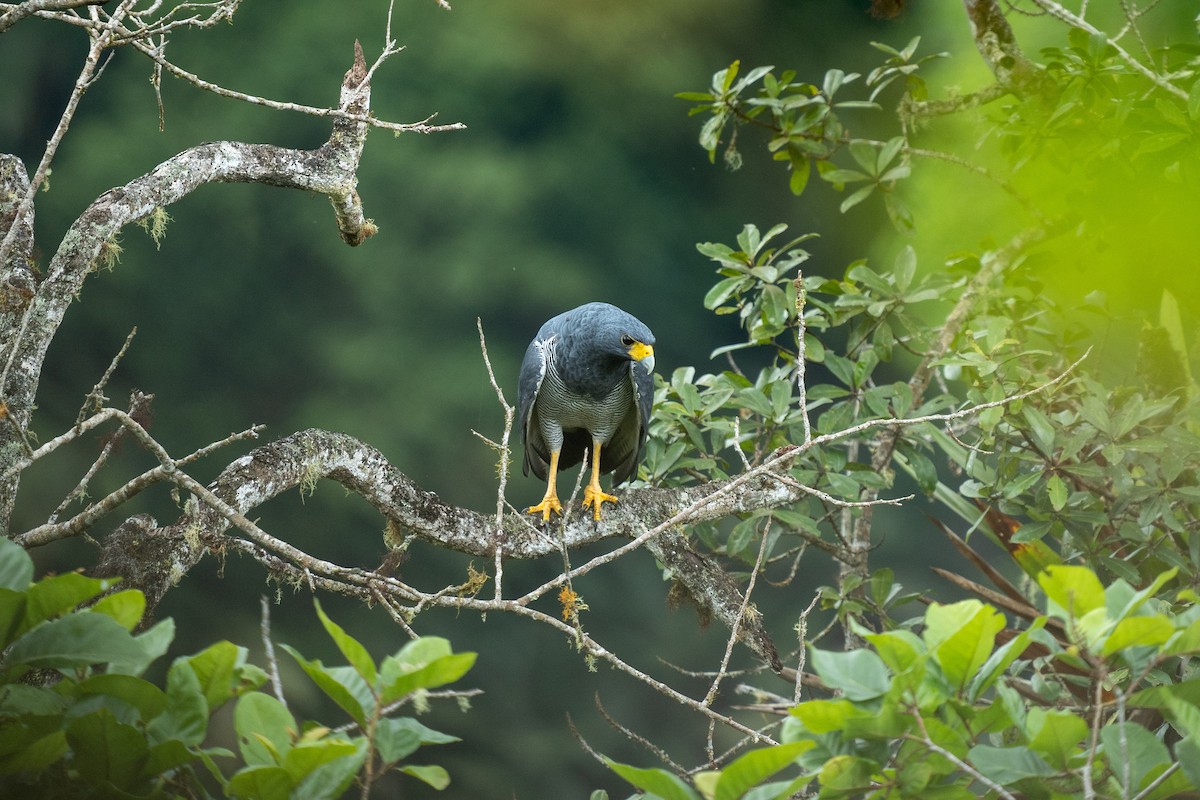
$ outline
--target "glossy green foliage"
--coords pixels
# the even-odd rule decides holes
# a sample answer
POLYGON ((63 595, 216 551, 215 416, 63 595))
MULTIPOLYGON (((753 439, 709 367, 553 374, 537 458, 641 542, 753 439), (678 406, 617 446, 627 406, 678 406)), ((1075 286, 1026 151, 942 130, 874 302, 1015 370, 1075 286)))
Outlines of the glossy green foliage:
MULTIPOLYGON (((852 263, 841 280, 796 274, 809 255, 799 246, 813 235, 785 239, 786 226, 778 225, 763 234, 755 225, 746 225, 733 245, 706 242, 697 248, 716 263, 719 279, 704 301, 715 314, 738 316, 746 340, 718 349, 713 355, 729 358, 730 370, 698 375, 694 368, 680 368, 658 386, 645 466, 649 480, 670 486, 726 477, 744 469, 743 460, 755 466, 778 448, 805 441, 807 434, 833 434, 866 421, 893 416, 912 416, 945 410, 949 401, 944 396, 914 405, 912 389, 904 382, 877 379, 876 369, 894 360, 898 349, 925 348, 935 333, 922 323, 917 311, 928 303, 949 298, 962 282, 939 275, 918 275, 916 252, 904 248, 889 270, 877 271, 864 262, 852 263), (801 350, 818 379, 805 381, 806 413, 801 407, 797 367, 801 350), (745 356, 760 362, 765 354, 770 361, 755 374, 741 370, 735 359, 745 356), (836 338, 848 343, 838 351, 823 344, 836 338)), ((757 532, 768 522, 784 548, 821 533, 819 523, 829 509, 817 497, 793 507, 761 512, 741 522, 730 535, 711 526, 692 529, 712 549, 752 562, 757 551, 757 532)), ((837 498, 852 500, 865 490, 887 488, 890 478, 847 456, 843 448, 825 448, 797 461, 792 473, 797 480, 837 498)), ((923 437, 912 435, 901 442, 901 456, 921 470, 921 487, 932 493, 937 477, 923 437)))
POLYGON ((977 599, 930 607, 918 626, 881 633, 861 631, 870 646, 841 653, 811 648, 809 663, 830 697, 804 700, 790 709, 778 745, 750 750, 722 770, 696 775, 691 786, 668 772, 613 764, 612 768, 650 797, 783 799, 802 789, 817 797, 914 797, 963 798, 983 796, 1078 798, 1088 786, 1098 797, 1164 798, 1200 789, 1200 775, 1192 759, 1200 736, 1200 713, 1195 704, 1200 679, 1193 658, 1200 650, 1200 607, 1193 592, 1161 592, 1177 574, 1169 570, 1139 592, 1120 580, 1104 589, 1095 573, 1083 567, 1058 566, 1041 574, 1047 612, 1019 633, 1009 630, 1004 614, 977 599))
MULTIPOLYGON (((833 69, 810 84, 773 68, 718 71, 710 92, 683 94, 706 119, 699 144, 736 166, 748 140, 738 132, 768 129, 766 152, 788 162, 797 193, 814 170, 844 196, 842 213, 879 194, 896 230, 877 236, 874 250, 890 255, 850 263, 840 280, 796 273, 809 255, 748 224, 735 245, 701 244, 720 274, 705 303, 715 313, 739 315, 745 338, 717 351, 731 368, 714 375, 681 368, 659 386, 649 477, 665 484, 724 478, 796 449, 787 477, 812 491, 799 504, 751 514, 736 523, 693 530, 712 553, 752 564, 796 560, 813 544, 839 564, 838 585, 817 589, 822 607, 837 614, 850 649, 837 653, 810 631, 805 665, 824 686, 790 709, 776 746, 750 751, 788 763, 743 785, 740 763, 667 781, 665 771, 612 767, 649 797, 902 797, 1161 798, 1200 791, 1199 599, 1193 589, 1200 581, 1200 386, 1194 376, 1196 295, 1192 271, 1178 269, 1194 255, 1200 102, 1191 19, 1149 60, 1079 26, 1058 28, 1062 46, 1044 49, 1027 85, 990 87, 972 98, 950 84, 935 101, 926 80, 938 68, 916 50, 875 45, 887 58, 865 81, 873 104, 903 90, 879 138, 850 136, 840 100, 859 76, 833 69), (940 572, 976 599, 929 606, 918 618, 904 618, 906 594, 888 567, 870 569, 847 544, 855 536, 882 537, 850 502, 897 494, 898 474, 916 485, 971 572, 940 572), (965 167, 970 187, 921 174, 928 159, 965 167), (927 132, 953 114, 963 123, 940 138, 927 132), (934 423, 911 420, 969 408, 978 411, 934 423), (981 177, 1001 202, 989 205, 981 177)), ((921 524, 891 533, 915 548, 945 543, 921 524)), ((1149 35, 1152 25, 1125 17, 1115 26, 1149 35)))
POLYGON ((919 42, 917 37, 901 50, 874 44, 889 57, 868 75, 864 87, 871 90, 865 98, 848 99, 838 96, 863 76, 836 68, 828 70, 818 83, 799 81, 794 70, 777 74, 771 66, 753 68, 739 78, 740 61, 714 74, 709 92, 683 92, 676 96, 696 104, 689 113, 709 115, 701 129, 700 143, 713 162, 725 136, 724 161, 734 169, 742 163, 734 128, 749 123, 766 126, 773 134, 767 145, 775 160, 788 163, 790 190, 798 196, 805 191, 814 168, 821 178, 841 191, 850 185, 853 189, 840 206, 843 213, 877 192, 883 195, 888 214, 898 230, 912 230, 912 213, 893 191, 897 182, 909 176, 911 170, 904 137, 877 142, 851 136, 844 114, 858 110, 882 110, 875 98, 900 77, 909 92, 922 97, 926 88, 917 70, 925 63, 944 54, 915 57, 919 42))
POLYGON ((474 653, 453 653, 445 639, 416 639, 376 666, 364 647, 316 608, 322 623, 350 666, 326 667, 287 648, 320 688, 352 716, 355 725, 343 733, 312 721, 298 722, 280 699, 257 690, 267 679, 266 672, 246 661, 247 649, 222 641, 170 664, 163 687, 143 677, 148 666, 165 652, 175 633, 169 618, 139 633, 145 598, 135 590, 109 592, 115 582, 71 573, 34 580, 32 561, 20 546, 0 538, 0 630, 5 651, 0 667, 0 789, 14 797, 197 797, 222 796, 260 799, 341 797, 354 781, 395 769, 440 789, 449 784, 449 775, 439 766, 407 763, 421 746, 458 741, 411 718, 392 716, 397 707, 462 677, 475 661, 474 653), (240 753, 207 745, 212 714, 229 702, 235 702, 233 720, 240 753))

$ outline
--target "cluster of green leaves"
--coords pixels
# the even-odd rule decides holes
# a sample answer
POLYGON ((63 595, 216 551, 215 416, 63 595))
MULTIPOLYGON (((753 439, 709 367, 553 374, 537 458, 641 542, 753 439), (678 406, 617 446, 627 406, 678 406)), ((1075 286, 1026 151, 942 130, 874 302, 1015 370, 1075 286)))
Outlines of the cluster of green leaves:
POLYGON ((69 573, 33 581, 33 563, 21 546, 0 538, 0 638, 5 652, 0 668, 0 788, 9 796, 63 797, 210 797, 210 788, 218 786, 224 796, 265 800, 340 797, 361 773, 373 776, 393 767, 442 789, 450 781, 442 767, 401 764, 422 745, 457 741, 412 719, 387 716, 399 700, 414 700, 430 689, 459 679, 474 663, 474 653, 453 654, 444 639, 416 639, 376 667, 364 648, 317 609, 321 621, 351 666, 325 667, 287 648, 316 684, 353 717, 357 736, 313 722, 298 723, 281 700, 256 690, 268 679, 264 671, 246 661, 247 650, 223 641, 171 663, 163 689, 143 676, 150 664, 165 653, 174 636, 174 622, 168 618, 137 634, 146 603, 137 589, 107 593, 116 582, 69 573), (225 748, 206 746, 213 713, 235 700, 234 723, 242 760, 229 778, 217 762, 237 756, 225 748))
MULTIPOLYGON (((977 113, 1008 158, 1006 178, 985 157, 976 169, 1021 204, 1042 246, 1041 273, 1006 252, 956 253, 933 275, 904 244, 890 266, 854 262, 840 280, 793 274, 807 256, 797 244, 774 245, 783 225, 763 235, 748 225, 735 245, 701 244, 721 273, 705 304, 716 313, 739 314, 746 340, 720 349, 731 369, 716 375, 681 369, 659 387, 648 462, 652 479, 667 483, 719 478, 805 437, 797 383, 803 354, 808 404, 816 434, 841 432, 867 420, 911 417, 979 404, 995 405, 952 426, 906 425, 882 474, 870 467, 874 434, 819 448, 794 464, 793 477, 836 498, 857 499, 906 472, 927 496, 1000 545, 1015 563, 996 565, 957 542, 1018 608, 1047 610, 1014 630, 996 609, 977 600, 931 608, 922 619, 901 620, 894 613, 906 596, 886 568, 818 590, 849 633, 872 646, 838 654, 813 648, 810 662, 834 696, 801 704, 790 713, 779 747, 755 750, 717 772, 684 777, 614 764, 612 768, 649 795, 674 798, 785 797, 816 785, 821 796, 1165 797, 1200 788, 1200 677, 1195 670, 1200 624, 1193 588, 1200 584, 1200 388, 1190 370, 1189 335, 1168 284, 1154 286, 1160 313, 1125 315, 1106 306, 1104 264, 1145 265, 1144 284, 1173 261, 1160 242, 1190 242, 1195 230, 1179 209, 1194 208, 1200 92, 1194 42, 1164 49, 1158 82, 1139 71, 1103 37, 1070 30, 1065 48, 1045 50, 1041 89, 977 113), (929 374, 903 382, 891 376, 929 351, 941 334, 930 304, 958 303, 962 326, 929 374), (1090 293, 1081 298, 1047 288, 1086 252, 1090 293), (1003 576, 1015 565, 1028 579, 1019 587, 1003 576), (1139 251, 1149 243, 1165 261, 1153 262, 1139 251), (1091 346, 1092 358, 1071 366, 1091 346)), ((737 126, 750 122, 773 130, 767 150, 792 166, 794 191, 807 184, 806 159, 836 188, 853 187, 843 212, 879 190, 898 230, 913 232, 905 206, 892 206, 895 182, 909 177, 911 124, 926 97, 913 42, 868 77, 872 103, 886 84, 905 83, 898 137, 877 141, 849 139, 830 91, 858 78, 844 73, 821 89, 759 68, 738 79, 736 67, 717 73, 710 93, 682 95, 709 115, 699 142, 714 159, 723 137, 736 149, 737 126)), ((837 561, 846 513, 814 496, 792 507, 759 512, 731 526, 696 528, 695 535, 714 552, 754 563, 763 537, 770 560, 815 539, 837 561)), ((957 585, 987 598, 986 588, 959 575, 957 585)))
MULTIPOLYGON (((1176 241, 1182 252, 1194 226, 1181 216, 1180 203, 1194 197, 1200 95, 1194 34, 1162 49, 1157 80, 1138 68, 1104 36, 1068 28, 1065 47, 1045 49, 1037 80, 986 111, 973 112, 1007 157, 1008 183, 983 155, 979 169, 1021 202, 1046 237, 1043 275, 1010 266, 985 285, 971 280, 997 253, 956 253, 937 274, 917 267, 914 250, 904 245, 890 268, 854 261, 840 280, 791 274, 808 256, 794 242, 775 247, 781 225, 762 235, 748 225, 734 246, 704 243, 698 249, 718 263, 721 277, 704 301, 716 313, 738 313, 747 339, 715 351, 731 361, 731 369, 714 375, 683 368, 660 386, 647 461, 651 480, 664 483, 721 478, 804 436, 796 383, 799 352, 810 365, 806 398, 817 434, 837 432, 871 419, 902 418, 984 403, 997 403, 961 426, 906 426, 883 475, 863 462, 872 440, 857 438, 798 462, 794 477, 837 498, 857 499, 862 491, 888 486, 892 469, 906 472, 926 494, 1000 542, 1030 576, 1049 564, 1079 560, 1102 576, 1142 585, 1172 566, 1193 582, 1200 576, 1196 496, 1200 388, 1191 375, 1186 331, 1169 290, 1158 320, 1126 319, 1106 309, 1102 290, 1065 309, 1046 286, 1085 252, 1089 279, 1107 280, 1096 268, 1117 260, 1123 276, 1151 232, 1166 271, 1172 251, 1156 243, 1176 241), (925 354, 941 333, 927 303, 959 301, 972 282, 961 331, 939 362, 934 392, 928 378, 892 380, 904 351, 925 354), (1071 361, 1096 342, 1104 347, 1066 380, 1060 380, 1071 361), (1054 389, 1003 405, 999 401, 1053 381, 1054 389), (743 349, 744 361, 770 362, 755 375, 731 360, 743 349), (1149 217, 1164 230, 1126 229, 1149 217), (985 521, 981 508, 991 509, 1001 524, 985 521)), ((822 82, 807 83, 765 67, 740 74, 738 63, 715 74, 710 91, 679 95, 698 104, 691 113, 708 115, 699 140, 712 159, 723 140, 735 150, 739 125, 766 126, 773 134, 766 149, 807 176, 807 160, 836 187, 859 186, 841 204, 844 212, 879 189, 899 230, 911 231, 907 209, 894 204, 894 183, 908 177, 916 115, 973 109, 950 98, 929 111, 921 68, 935 56, 918 57, 916 39, 901 49, 875 44, 887 60, 868 75, 866 101, 841 105, 833 96, 860 76, 830 69, 822 82), (896 115, 902 135, 882 140, 851 139, 839 115, 844 108, 873 107, 887 86, 905 88, 896 115)), ((814 498, 789 509, 759 512, 730 530, 701 526, 695 534, 715 551, 752 561, 759 536, 811 539, 835 510, 814 498)), ((852 612, 868 608, 872 600, 847 596, 860 577, 828 596, 852 612)), ((771 540, 767 556, 779 555, 781 544, 771 540)), ((971 165, 951 151, 943 157, 971 165)))
POLYGON ((804 701, 789 710, 778 745, 750 751, 720 770, 693 775, 691 785, 669 772, 613 764, 613 769, 651 797, 716 800, 786 798, 807 787, 821 798, 856 797, 971 798, 983 795, 1058 799, 1084 795, 1152 800, 1200 790, 1200 676, 1193 656, 1200 652, 1200 596, 1185 588, 1169 602, 1156 596, 1177 574, 1169 569, 1140 591, 1120 579, 1105 587, 1088 568, 1058 565, 1039 573, 1038 583, 1046 599, 1046 613, 1020 632, 1010 630, 1002 613, 976 599, 929 607, 917 633, 907 627, 880 633, 861 630, 870 647, 838 653, 812 648, 809 662, 832 696, 804 701))
MULTIPOLYGON (((1186 98, 1154 90, 1145 75, 1130 66, 1105 34, 1074 28, 1068 32, 1066 46, 1045 48, 1042 52, 1044 68, 1054 87, 1053 97, 1038 97, 1031 103, 1009 103, 997 117, 997 132, 1014 163, 1021 164, 1044 150, 1063 169, 1073 172, 1082 167, 1095 169, 1098 161, 1121 162, 1129 169, 1147 168, 1176 180, 1196 177, 1200 162, 1196 147, 1200 139, 1200 82, 1193 82, 1186 98)), ((1196 76, 1196 60, 1199 49, 1194 42, 1183 40, 1166 44, 1157 51, 1158 68, 1177 76, 1196 76)))
POLYGON ((790 191, 799 196, 807 186, 815 165, 818 175, 841 192, 849 184, 860 184, 840 206, 843 213, 878 190, 894 224, 901 230, 910 230, 913 224, 911 212, 893 191, 896 183, 910 175, 905 138, 896 136, 885 142, 850 137, 842 117, 845 112, 858 109, 880 110, 877 95, 900 78, 911 96, 924 97, 926 85, 917 72, 922 65, 942 54, 915 57, 920 38, 915 38, 900 50, 874 42, 873 46, 888 56, 884 63, 870 72, 864 85, 871 90, 865 99, 835 99, 837 94, 863 76, 834 68, 827 71, 818 85, 798 80, 794 70, 776 74, 771 66, 755 67, 739 78, 740 62, 714 73, 709 92, 681 92, 677 97, 697 104, 688 113, 709 115, 700 132, 700 143, 713 162, 727 133, 724 161, 732 168, 738 168, 742 158, 736 144, 738 126, 749 124, 766 127, 772 134, 767 146, 774 159, 788 163, 790 191), (838 166, 837 155, 848 150, 854 166, 838 166))
MULTIPOLYGON (((807 411, 816 433, 833 433, 869 419, 924 414, 946 408, 944 397, 916 405, 908 383, 876 379, 877 366, 892 361, 898 351, 923 349, 934 334, 917 314, 920 305, 943 299, 962 285, 963 276, 918 275, 915 251, 904 248, 890 271, 878 272, 862 260, 850 264, 841 280, 795 274, 809 254, 799 247, 811 234, 775 245, 787 228, 779 224, 763 234, 753 225, 745 225, 734 246, 716 243, 698 244, 699 251, 717 263, 720 279, 705 298, 705 305, 716 314, 737 315, 746 336, 742 342, 719 348, 713 355, 731 357, 737 351, 766 364, 750 376, 735 362, 721 373, 697 375, 694 368, 681 368, 658 386, 644 465, 650 481, 673 486, 693 481, 721 479, 742 468, 742 457, 754 465, 779 447, 805 440, 805 412, 800 408, 797 366, 802 344, 806 364, 818 365, 806 381, 807 411), (823 343, 836 338, 845 343, 839 350, 823 343)), ((789 509, 776 509, 749 516, 727 536, 714 526, 697 526, 693 532, 713 550, 753 562, 758 548, 753 543, 769 516, 774 536, 785 535, 784 546, 799 537, 819 535, 818 522, 832 511, 815 499, 789 509)), ((838 448, 825 448, 797 464, 793 476, 838 498, 853 499, 865 488, 884 489, 890 480, 838 448)), ((900 447, 931 487, 937 472, 917 445, 904 440, 900 447)))
POLYGON ((439 766, 401 763, 422 746, 460 741, 455 737, 428 728, 414 718, 389 716, 407 701, 421 708, 426 691, 457 681, 474 665, 476 653, 453 653, 449 642, 436 636, 414 639, 376 665, 366 648, 326 615, 318 603, 316 609, 320 622, 349 664, 332 668, 307 658, 290 646, 283 646, 324 694, 350 716, 358 735, 350 736, 310 722, 299 727, 285 704, 274 696, 256 692, 241 699, 234 713, 242 757, 247 764, 229 780, 227 792, 243 798, 340 797, 361 771, 367 784, 380 774, 395 769, 441 790, 451 782, 447 771, 439 766))
MULTIPOLYGON (((1156 323, 1143 322, 1140 342, 1125 349, 1137 359, 1137 372, 1114 378, 1104 364, 1083 364, 1079 374, 1054 389, 982 414, 972 433, 977 446, 969 447, 942 431, 928 430, 928 441, 953 467, 962 480, 953 488, 935 481, 933 492, 950 508, 973 523, 980 516, 975 503, 986 504, 1011 521, 1011 532, 992 526, 1023 569, 1031 575, 1047 563, 1045 554, 1027 560, 1030 548, 1050 543, 1054 559, 1087 564, 1107 581, 1118 578, 1143 586, 1167 568, 1177 568, 1190 584, 1200 579, 1200 539, 1197 535, 1200 464, 1200 389, 1190 374, 1186 341, 1172 295, 1164 293, 1163 309, 1156 323)), ((943 358, 943 366, 969 385, 965 395, 970 402, 989 400, 1050 377, 1029 360, 1031 341, 1070 351, 1071 345, 1051 332, 1063 322, 1051 323, 1044 338, 1033 329, 1017 342, 1013 315, 985 313, 972 319, 968 332, 974 345, 943 358)), ((1097 313, 1096 318, 1110 330, 1127 331, 1129 327, 1097 313)), ((1043 305, 1043 323, 1057 318, 1043 305)))

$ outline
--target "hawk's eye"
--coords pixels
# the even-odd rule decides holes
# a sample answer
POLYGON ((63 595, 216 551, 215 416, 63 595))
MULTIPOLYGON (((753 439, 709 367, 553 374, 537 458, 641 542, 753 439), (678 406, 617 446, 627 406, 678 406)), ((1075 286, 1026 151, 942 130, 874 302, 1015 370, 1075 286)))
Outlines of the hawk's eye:
POLYGON ((621 337, 621 341, 622 345, 628 348, 632 346, 636 342, 633 338, 627 334, 621 337))

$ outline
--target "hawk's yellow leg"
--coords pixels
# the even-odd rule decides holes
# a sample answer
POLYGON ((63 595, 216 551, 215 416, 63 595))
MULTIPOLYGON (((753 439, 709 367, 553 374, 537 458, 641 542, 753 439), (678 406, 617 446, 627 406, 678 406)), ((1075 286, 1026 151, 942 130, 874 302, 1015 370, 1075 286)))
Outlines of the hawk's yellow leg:
POLYGON ((557 497, 556 482, 560 451, 551 452, 546 491, 542 501, 537 505, 528 508, 527 513, 531 514, 542 513, 544 522, 548 522, 553 513, 562 514, 562 506, 557 497))
POLYGON ((592 507, 594 520, 599 521, 601 517, 601 508, 603 502, 617 503, 617 498, 613 495, 607 494, 602 491, 599 480, 600 470, 600 463, 601 443, 593 441, 591 478, 585 490, 582 504, 584 508, 592 507))

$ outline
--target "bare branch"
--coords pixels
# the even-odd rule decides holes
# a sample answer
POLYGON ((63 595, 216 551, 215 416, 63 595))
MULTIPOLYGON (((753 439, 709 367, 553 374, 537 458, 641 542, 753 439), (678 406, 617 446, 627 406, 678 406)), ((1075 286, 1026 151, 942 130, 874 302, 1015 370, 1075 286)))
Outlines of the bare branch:
MULTIPOLYGON (((162 56, 160 49, 141 41, 132 41, 132 45, 151 59, 161 68, 196 87, 220 96, 276 110, 296 112, 319 117, 328 117, 349 122, 355 122, 399 133, 413 132, 426 134, 459 130, 463 130, 467 127, 463 123, 429 124, 436 114, 414 123, 397 123, 381 120, 362 112, 357 113, 343 108, 327 108, 270 99, 225 88, 179 67, 162 56)), ((384 57, 400 50, 386 52, 384 57)))
MULTIPOLYGON (((4 401, 13 424, 0 427, 0 445, 24 437, 47 349, 68 308, 116 235, 126 224, 142 220, 208 183, 256 183, 320 193, 329 197, 341 238, 353 247, 375 233, 377 227, 364 216, 356 189, 358 165, 369 126, 360 120, 368 117, 370 98, 369 72, 361 48, 356 42, 354 62, 342 83, 340 107, 344 115, 335 119, 329 140, 318 149, 308 151, 237 142, 206 143, 180 153, 139 178, 105 193, 90 205, 68 230, 48 266, 47 274, 36 287, 27 287, 22 273, 10 273, 7 267, 17 242, 23 259, 32 223, 33 197, 80 98, 97 73, 99 58, 119 17, 115 14, 93 32, 93 46, 58 127, 32 180, 24 183, 19 173, 7 182, 25 189, 18 204, 0 206, 0 212, 12 220, 0 249, 0 264, 6 265, 6 290, 22 295, 31 288, 29 298, 1 315, 4 350, 0 351, 0 401, 4 401)), ((4 463, 0 497, 15 497, 19 473, 4 463)), ((6 530, 11 510, 9 502, 0 505, 0 529, 6 530)), ((15 163, 7 162, 0 166, 17 173, 15 163)))
POLYGON ((273 642, 271 638, 270 617, 270 603, 264 594, 260 599, 261 616, 260 631, 268 666, 268 673, 273 692, 277 700, 287 709, 287 704, 283 691, 283 687, 278 668, 273 642))
POLYGON ((1040 67, 1026 58, 1018 43, 999 3, 995 0, 962 0, 977 49, 999 84, 1009 91, 1019 95, 1039 92, 1048 85, 1046 77, 1040 67))
POLYGON ((55 12, 95 5, 102 5, 110 0, 26 0, 26 2, 13 4, 7 3, 0 4, 0 29, 1 34, 24 18, 45 11, 55 12))

